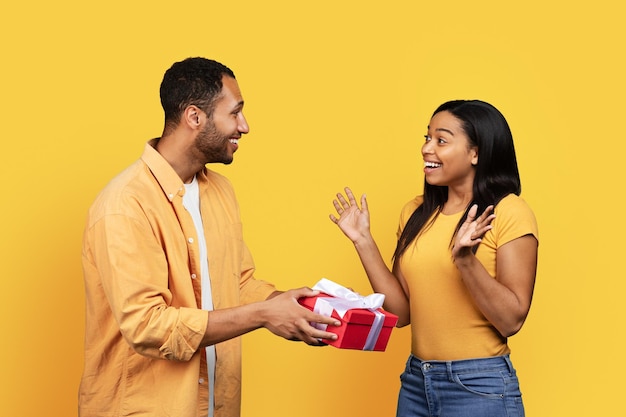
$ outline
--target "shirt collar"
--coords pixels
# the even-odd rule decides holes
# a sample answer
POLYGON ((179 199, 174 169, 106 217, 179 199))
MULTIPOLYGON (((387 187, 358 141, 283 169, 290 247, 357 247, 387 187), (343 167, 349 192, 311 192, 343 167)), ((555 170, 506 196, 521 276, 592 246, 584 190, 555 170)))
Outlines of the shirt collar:
POLYGON ((145 146, 144 151, 141 157, 142 161, 146 164, 154 176, 169 200, 171 202, 176 195, 184 196, 185 188, 181 179, 171 166, 161 155, 156 149, 155 146, 159 139, 155 138, 147 142, 145 146))

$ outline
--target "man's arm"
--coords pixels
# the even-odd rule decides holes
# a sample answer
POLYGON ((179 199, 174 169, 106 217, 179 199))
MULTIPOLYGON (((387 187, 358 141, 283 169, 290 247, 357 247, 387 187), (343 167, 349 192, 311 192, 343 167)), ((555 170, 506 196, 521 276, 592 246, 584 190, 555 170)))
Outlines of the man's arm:
POLYGON ((316 296, 320 293, 305 287, 297 289, 293 289, 285 292, 275 291, 264 301, 232 308, 210 311, 206 331, 201 346, 216 344, 260 328, 265 328, 278 336, 292 340, 300 340, 312 345, 319 344, 319 339, 327 339, 334 340, 337 336, 332 333, 316 329, 309 323, 314 322, 337 326, 341 324, 335 319, 314 313, 299 304, 297 300, 302 297, 316 296))

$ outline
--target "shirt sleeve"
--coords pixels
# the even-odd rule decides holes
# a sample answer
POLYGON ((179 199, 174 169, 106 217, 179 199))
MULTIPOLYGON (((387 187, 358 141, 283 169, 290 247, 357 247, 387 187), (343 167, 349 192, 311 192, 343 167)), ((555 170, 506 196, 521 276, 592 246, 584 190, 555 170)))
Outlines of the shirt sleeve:
POLYGON ((413 199, 404 205, 400 215, 399 225, 396 233, 398 241, 399 240, 405 226, 411 216, 416 209, 422 204, 423 200, 423 196, 418 196, 413 199))
POLYGON ((108 214, 95 222, 87 232, 91 243, 91 258, 89 268, 93 268, 99 276, 103 291, 122 335, 129 345, 140 354, 151 357, 183 361, 189 360, 199 347, 207 325, 208 314, 202 310, 172 306, 172 294, 168 286, 168 261, 149 224, 139 216, 133 216, 126 214, 108 214))
POLYGON ((502 199, 495 209, 495 213, 496 217, 493 224, 496 232, 496 247, 499 247, 517 238, 528 235, 532 235, 539 241, 538 223, 532 210, 526 202, 520 197, 512 194, 502 199))
POLYGON ((252 255, 247 246, 243 242, 242 270, 240 283, 241 295, 241 300, 242 304, 246 304, 266 300, 268 296, 276 290, 274 285, 266 281, 255 279, 254 275, 255 271, 252 255))

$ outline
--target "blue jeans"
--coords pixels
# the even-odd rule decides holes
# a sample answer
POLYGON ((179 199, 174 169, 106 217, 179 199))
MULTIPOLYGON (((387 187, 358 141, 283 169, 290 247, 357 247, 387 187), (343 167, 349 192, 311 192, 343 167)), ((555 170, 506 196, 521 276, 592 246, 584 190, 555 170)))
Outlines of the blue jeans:
POLYGON ((487 358, 451 361, 423 361, 410 354, 405 370, 401 376, 401 387, 398 400, 397 417, 524 417, 524 410, 516 372, 508 355, 487 358))

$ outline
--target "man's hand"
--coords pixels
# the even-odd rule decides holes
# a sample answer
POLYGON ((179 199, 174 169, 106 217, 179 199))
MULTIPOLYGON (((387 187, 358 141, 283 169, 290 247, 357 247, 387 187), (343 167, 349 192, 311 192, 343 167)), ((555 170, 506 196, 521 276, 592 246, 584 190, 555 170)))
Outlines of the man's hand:
POLYGON ((317 329, 309 323, 318 323, 335 326, 340 326, 340 322, 333 318, 324 316, 313 312, 302 306, 298 302, 298 298, 317 296, 319 292, 306 287, 294 289, 284 292, 276 292, 270 295, 265 303, 266 305, 263 312, 264 322, 263 326, 273 333, 286 339, 291 340, 299 340, 311 345, 318 345, 322 344, 319 340, 324 339, 334 340, 338 337, 333 333, 317 329))

